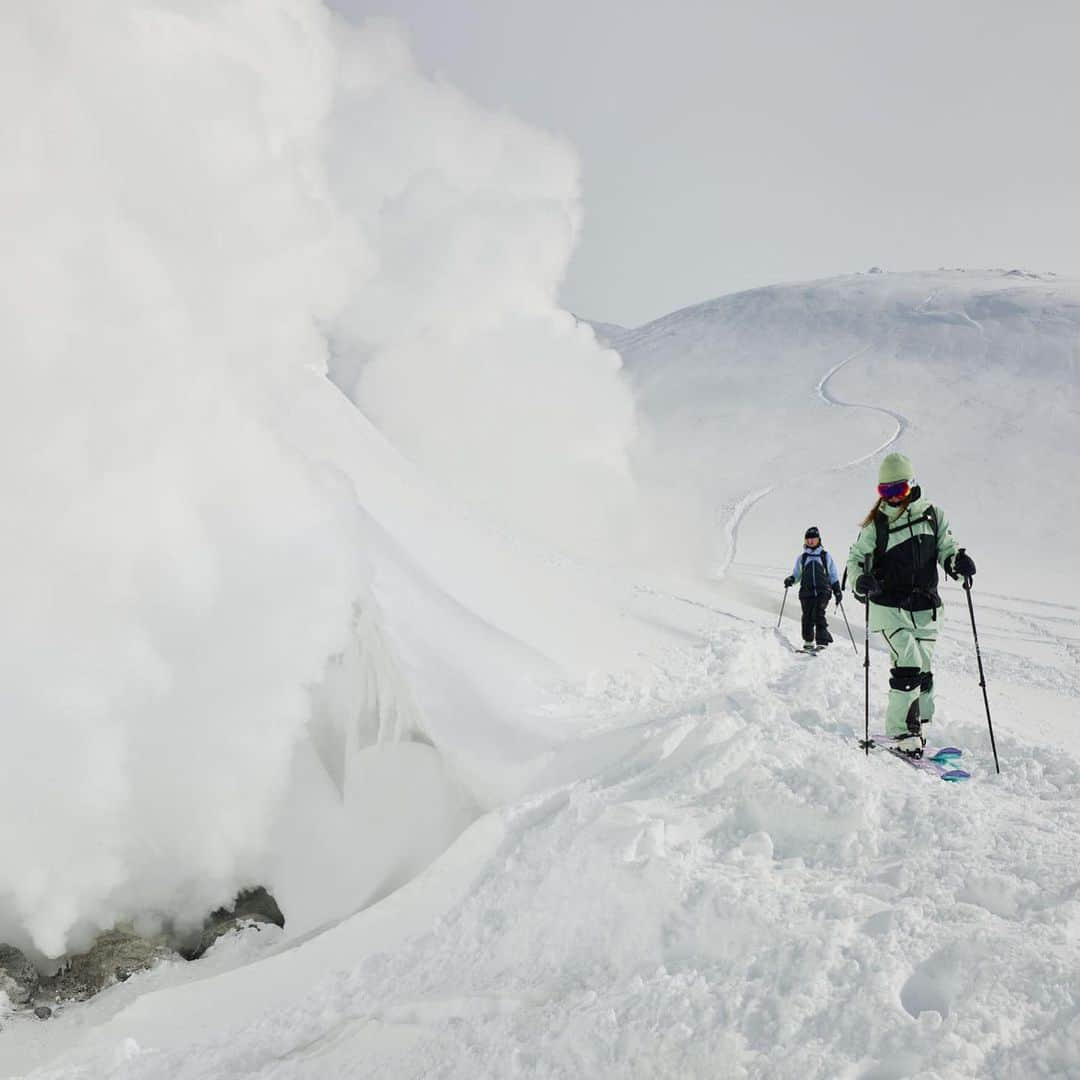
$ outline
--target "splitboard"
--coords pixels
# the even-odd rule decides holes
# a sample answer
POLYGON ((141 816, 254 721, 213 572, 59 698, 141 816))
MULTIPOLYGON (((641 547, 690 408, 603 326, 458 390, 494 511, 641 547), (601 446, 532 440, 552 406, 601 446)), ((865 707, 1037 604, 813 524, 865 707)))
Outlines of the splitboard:
POLYGON ((947 782, 961 782, 970 779, 970 773, 956 765, 964 754, 961 749, 954 747, 945 747, 938 749, 926 749, 922 758, 912 758, 890 745, 892 741, 885 733, 877 732, 871 734, 871 748, 884 750, 892 756, 921 771, 934 775, 947 782))

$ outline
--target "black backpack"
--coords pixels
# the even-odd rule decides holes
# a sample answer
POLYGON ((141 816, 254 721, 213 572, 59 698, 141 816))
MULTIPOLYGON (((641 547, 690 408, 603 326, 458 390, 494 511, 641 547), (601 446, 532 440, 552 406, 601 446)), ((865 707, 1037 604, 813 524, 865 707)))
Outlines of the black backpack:
MULTIPOLYGON (((831 588, 831 581, 829 580, 828 561, 828 554, 825 548, 819 548, 821 570, 825 577, 825 589, 827 593, 831 588)), ((799 569, 800 571, 800 592, 804 579, 805 569, 807 560, 812 554, 804 551, 800 557, 799 569)))
POLYGON ((902 607, 908 610, 935 610, 941 603, 938 593, 937 553, 938 541, 938 518, 934 506, 928 505, 921 515, 901 524, 891 525, 887 517, 879 511, 875 516, 875 549, 872 561, 872 570, 882 587, 881 592, 874 601, 881 605, 902 607), (893 533, 910 531, 912 535, 911 559, 897 551, 896 559, 887 554, 889 538, 893 533), (930 525, 930 534, 914 535, 914 526, 924 521, 930 525))
POLYGON ((872 569, 877 569, 888 547, 888 540, 891 533, 911 528, 916 524, 924 521, 929 523, 935 540, 935 547, 938 539, 938 521, 935 508, 928 504, 921 516, 901 525, 890 526, 888 518, 880 510, 875 513, 874 523, 876 532, 875 549, 872 564, 872 569))
MULTIPOLYGON (((909 523, 891 527, 888 519, 880 510, 875 513, 874 521, 875 527, 875 548, 872 559, 871 572, 877 571, 888 547, 888 540, 891 533, 912 527, 918 523, 924 521, 930 524, 934 536, 935 548, 938 540, 938 519, 934 506, 928 504, 922 515, 909 523)), ((848 572, 845 566, 842 584, 843 589, 847 584, 848 572)))

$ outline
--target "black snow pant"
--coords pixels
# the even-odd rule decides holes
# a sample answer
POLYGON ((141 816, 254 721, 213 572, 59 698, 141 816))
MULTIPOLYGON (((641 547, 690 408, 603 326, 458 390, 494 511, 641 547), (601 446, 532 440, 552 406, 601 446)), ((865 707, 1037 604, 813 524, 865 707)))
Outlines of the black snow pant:
POLYGON ((831 643, 833 639, 829 631, 826 618, 826 609, 832 592, 827 591, 820 593, 800 594, 800 601, 802 608, 802 633, 803 641, 807 643, 814 642, 816 636, 816 644, 821 645, 831 643))

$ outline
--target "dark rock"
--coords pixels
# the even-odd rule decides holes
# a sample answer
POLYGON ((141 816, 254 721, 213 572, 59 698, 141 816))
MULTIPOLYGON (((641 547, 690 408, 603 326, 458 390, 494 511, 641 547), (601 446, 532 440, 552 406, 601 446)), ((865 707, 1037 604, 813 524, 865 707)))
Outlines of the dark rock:
POLYGON ((275 899, 263 886, 242 890, 237 896, 232 909, 221 908, 211 913, 198 937, 188 941, 179 951, 186 960, 199 959, 221 937, 230 932, 254 924, 273 925, 284 928, 285 919, 275 899))
POLYGON ((49 1006, 39 1005, 34 1010, 34 1015, 43 1020, 52 1017, 52 1010, 49 1006))
POLYGON ((0 991, 5 992, 13 1005, 25 1005, 32 999, 39 985, 39 975, 35 967, 20 950, 9 945, 0 944, 0 991))
POLYGON ((261 885, 255 888, 244 890, 238 894, 233 911, 236 917, 271 923, 283 929, 285 923, 285 919, 274 897, 261 885))
POLYGON ((55 975, 41 979, 40 990, 58 1001, 84 1001, 117 981, 124 981, 136 972, 147 970, 176 955, 168 946, 163 937, 144 938, 138 935, 129 927, 118 927, 99 936, 87 952, 69 958, 64 965, 55 975))

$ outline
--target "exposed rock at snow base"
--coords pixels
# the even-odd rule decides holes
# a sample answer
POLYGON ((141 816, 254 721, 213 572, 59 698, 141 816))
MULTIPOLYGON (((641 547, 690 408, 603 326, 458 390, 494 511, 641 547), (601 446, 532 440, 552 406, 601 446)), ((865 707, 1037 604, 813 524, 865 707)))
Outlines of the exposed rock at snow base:
POLYGON ((218 938, 234 930, 253 925, 270 924, 283 928, 285 919, 277 903, 264 887, 260 886, 239 893, 232 909, 220 908, 209 915, 198 937, 176 952, 164 935, 141 937, 129 926, 119 926, 99 936, 87 952, 69 958, 55 975, 42 977, 26 956, 14 946, 0 944, 0 989, 14 1006, 31 1006, 37 1001, 36 1015, 44 1019, 51 1015, 51 1009, 41 1001, 66 1002, 87 1000, 111 985, 125 981, 137 972, 147 970, 164 960, 182 958, 189 960, 200 958, 218 938))
POLYGON ((286 921, 274 897, 262 885, 239 893, 231 910, 223 908, 217 909, 208 917, 198 938, 186 944, 179 952, 187 960, 199 959, 223 935, 250 925, 271 924, 283 928, 286 921))
POLYGON ((0 944, 0 992, 5 993, 13 1005, 25 1005, 33 998, 39 983, 39 975, 35 967, 20 950, 10 945, 0 944))
POLYGON ((139 936, 129 927, 118 927, 99 936, 87 952, 71 957, 55 975, 41 978, 39 985, 39 995, 60 1002, 86 1000, 114 983, 124 981, 137 972, 149 969, 164 960, 177 958, 176 952, 169 947, 164 936, 148 937, 139 936))

